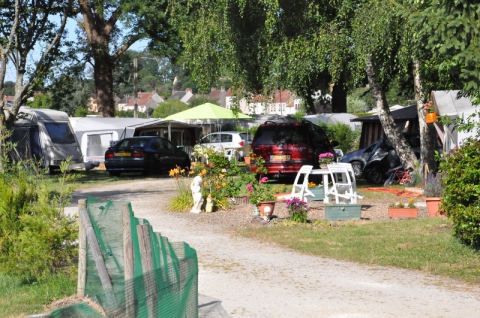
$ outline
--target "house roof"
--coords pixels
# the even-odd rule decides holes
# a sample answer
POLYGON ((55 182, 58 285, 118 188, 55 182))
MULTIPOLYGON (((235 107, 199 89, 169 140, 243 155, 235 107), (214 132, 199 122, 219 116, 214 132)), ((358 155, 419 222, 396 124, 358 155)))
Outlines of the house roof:
MULTIPOLYGON (((405 121, 417 118, 418 116, 416 105, 412 105, 404 107, 401 109, 395 110, 391 112, 394 121, 405 121)), ((354 118, 349 121, 353 122, 376 122, 380 121, 378 115, 372 115, 374 116, 369 116, 354 118)))
MULTIPOLYGON (((150 101, 154 100, 158 102, 160 102, 164 100, 155 92, 138 92, 138 100, 137 105, 140 106, 147 105, 150 101)), ((127 106, 134 106, 134 97, 131 97, 126 105, 127 106)))

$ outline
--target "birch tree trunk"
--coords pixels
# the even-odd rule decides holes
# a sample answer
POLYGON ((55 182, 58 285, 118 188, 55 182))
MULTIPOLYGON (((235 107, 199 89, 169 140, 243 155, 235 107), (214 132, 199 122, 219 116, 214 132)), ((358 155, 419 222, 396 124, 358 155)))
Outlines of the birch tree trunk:
POLYGON ((387 103, 384 91, 377 78, 377 68, 375 64, 375 58, 371 55, 366 62, 366 71, 370 87, 372 91, 380 121, 386 135, 389 139, 392 145, 398 154, 399 158, 405 169, 414 169, 417 160, 413 151, 394 121, 387 103))
POLYGON ((434 159, 435 143, 435 132, 426 122, 426 118, 423 101, 424 97, 422 91, 422 85, 420 75, 420 64, 417 59, 413 58, 414 91, 417 107, 418 116, 419 120, 420 140, 421 149, 420 150, 420 167, 424 168, 426 163, 430 171, 436 172, 437 168, 436 163, 434 159))

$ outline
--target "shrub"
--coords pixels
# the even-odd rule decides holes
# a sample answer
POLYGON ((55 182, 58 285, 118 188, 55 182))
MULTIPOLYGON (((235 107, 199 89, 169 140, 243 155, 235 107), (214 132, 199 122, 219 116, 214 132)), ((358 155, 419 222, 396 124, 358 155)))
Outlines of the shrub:
POLYGON ((463 146, 454 150, 442 157, 439 168, 441 172, 445 173, 445 178, 441 181, 444 188, 444 194, 442 200, 442 205, 447 215, 454 222, 454 235, 458 237, 463 243, 476 247, 480 247, 480 171, 478 168, 480 165, 480 141, 470 139, 465 142, 463 146))
POLYGON ((34 281, 41 280, 53 273, 64 272, 68 273, 77 252, 75 243, 78 233, 78 228, 75 217, 66 216, 63 209, 70 200, 70 194, 74 189, 67 184, 74 176, 65 174, 68 163, 64 163, 61 168, 63 173, 57 180, 47 179, 45 176, 23 170, 18 170, 14 173, 4 173, 0 175, 0 272, 16 276, 28 281, 34 281), (54 187, 59 187, 59 191, 53 191, 54 187))

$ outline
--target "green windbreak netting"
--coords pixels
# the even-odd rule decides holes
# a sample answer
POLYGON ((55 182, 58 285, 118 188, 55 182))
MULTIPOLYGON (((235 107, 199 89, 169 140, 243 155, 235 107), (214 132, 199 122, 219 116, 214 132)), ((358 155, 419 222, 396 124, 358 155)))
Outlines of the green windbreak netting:
POLYGON ((87 202, 87 209, 103 258, 96 256, 94 245, 87 235, 87 265, 85 289, 85 295, 90 299, 99 304, 102 310, 93 310, 84 303, 73 305, 55 310, 50 315, 54 317, 100 317, 104 315, 108 317, 198 317, 198 264, 196 251, 184 242, 169 242, 168 238, 154 232, 146 220, 135 218, 129 202, 102 201, 88 197, 87 202), (122 206, 129 211, 133 261, 133 278, 126 281, 125 276, 123 215, 122 206), (149 242, 151 259, 146 260, 141 252, 145 250, 141 237, 138 232, 142 232, 139 226, 145 224, 148 229, 147 237, 149 242), (105 289, 106 282, 105 275, 100 275, 98 262, 104 262, 110 282, 111 288, 105 289), (144 268, 153 268, 148 271, 144 268))

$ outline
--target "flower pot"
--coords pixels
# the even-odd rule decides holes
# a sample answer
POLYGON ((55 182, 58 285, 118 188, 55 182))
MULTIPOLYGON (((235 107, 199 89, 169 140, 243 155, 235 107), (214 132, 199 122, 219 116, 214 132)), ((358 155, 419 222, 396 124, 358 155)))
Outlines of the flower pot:
POLYGON ((429 217, 437 217, 441 216, 439 212, 439 206, 441 202, 441 198, 439 197, 426 197, 425 199, 428 213, 429 215, 429 217))
POLYGON ((325 216, 326 220, 339 220, 360 219, 361 217, 361 209, 362 205, 358 204, 332 204, 325 206, 325 216))
POLYGON ((436 113, 427 113, 426 116, 426 123, 429 124, 439 121, 436 119, 437 115, 436 113))
POLYGON ((275 206, 276 201, 266 201, 264 202, 260 202, 257 206, 260 212, 260 215, 263 216, 272 216, 275 206))
POLYGON ((418 216, 418 208, 393 208, 391 206, 388 210, 389 217, 393 219, 410 218, 417 218, 418 216))
POLYGON ((250 158, 251 157, 248 156, 244 157, 245 164, 250 165, 250 158))

